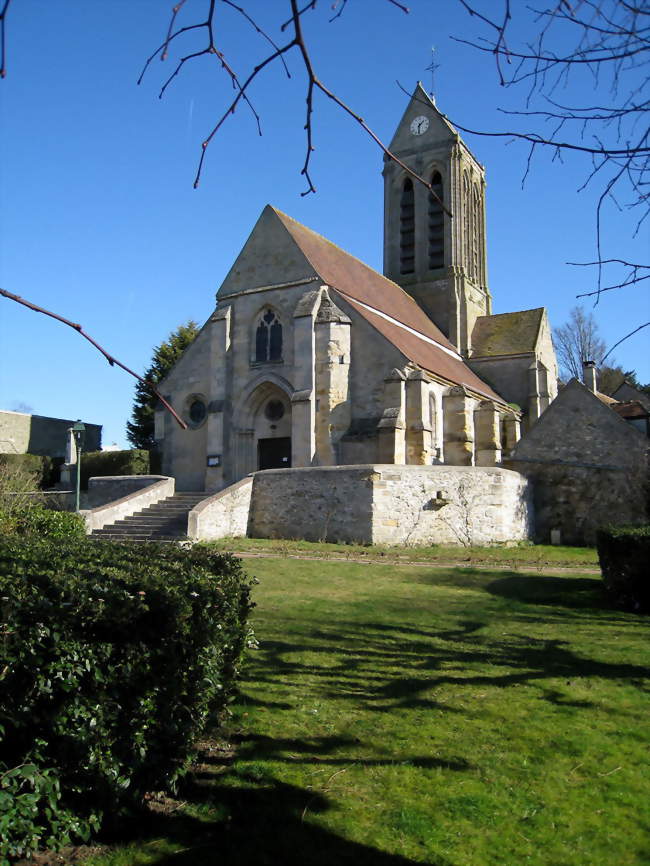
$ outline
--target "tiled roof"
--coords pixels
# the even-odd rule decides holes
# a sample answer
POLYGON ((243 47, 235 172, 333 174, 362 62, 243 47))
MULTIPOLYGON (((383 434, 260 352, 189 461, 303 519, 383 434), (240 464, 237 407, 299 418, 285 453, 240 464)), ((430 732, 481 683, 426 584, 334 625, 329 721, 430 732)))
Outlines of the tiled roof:
POLYGON ((503 399, 466 366, 450 341, 428 317, 411 296, 399 286, 321 236, 274 208, 276 214, 319 276, 376 329, 408 358, 423 369, 455 384, 460 384, 490 399, 503 403, 503 399))
POLYGON ((529 310, 478 317, 473 330, 471 339, 472 349, 471 359, 482 357, 491 357, 503 355, 513 355, 529 353, 535 350, 544 311, 543 307, 529 310))

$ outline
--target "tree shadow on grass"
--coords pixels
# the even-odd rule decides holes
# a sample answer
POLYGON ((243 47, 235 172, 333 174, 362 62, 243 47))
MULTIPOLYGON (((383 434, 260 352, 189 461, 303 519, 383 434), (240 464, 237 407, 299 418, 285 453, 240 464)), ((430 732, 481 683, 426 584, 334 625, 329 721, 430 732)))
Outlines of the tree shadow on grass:
MULTIPOLYGON (((414 866, 415 861, 397 854, 386 853, 376 848, 348 840, 312 823, 309 817, 326 811, 333 806, 328 796, 278 781, 254 768, 249 772, 230 769, 229 778, 218 768, 200 764, 198 772, 183 783, 179 795, 184 811, 159 813, 151 810, 140 816, 130 838, 121 837, 120 843, 138 842, 142 846, 151 845, 151 866, 211 866, 334 866, 340 864, 359 866, 414 866), (155 842, 163 837, 181 848, 176 853, 154 856, 155 842)), ((461 866, 443 858, 425 861, 431 866, 461 866)))
MULTIPOLYGON (((436 758, 425 755, 413 755, 403 754, 396 758, 376 758, 360 757, 356 754, 340 755, 340 749, 348 749, 355 753, 362 742, 359 738, 349 737, 317 737, 308 739, 271 737, 258 734, 245 734, 231 738, 236 747, 238 760, 253 761, 273 760, 289 763, 324 765, 335 767, 340 766, 378 767, 404 764, 424 769, 441 769, 459 771, 472 770, 472 765, 462 758, 436 758), (336 757, 332 757, 333 752, 337 752, 336 757)), ((207 757, 204 762, 217 764, 224 763, 219 758, 207 757)))
POLYGON ((575 610, 612 611, 605 594, 601 578, 576 578, 510 573, 506 573, 485 586, 485 590, 492 595, 524 603, 567 608, 575 610))
MULTIPOLYGON (((638 619, 608 608, 599 579, 528 575, 493 571, 478 573, 474 571, 464 577, 472 589, 466 618, 447 616, 444 625, 436 625, 435 610, 431 623, 372 618, 313 627, 289 640, 262 641, 260 657, 250 667, 252 682, 272 686, 280 679, 289 683, 306 677, 317 701, 319 695, 340 703, 384 713, 399 709, 424 709, 471 715, 473 711, 460 701, 458 707, 438 690, 449 685, 464 689, 540 684, 542 697, 559 706, 588 710, 593 704, 562 696, 555 686, 544 689, 544 679, 596 678, 613 681, 626 681, 644 691, 648 668, 634 661, 622 663, 591 657, 574 638, 575 626, 596 624, 600 627, 638 629, 638 619), (490 605, 489 595, 505 600, 505 607, 490 605), (493 623, 502 619, 504 630, 494 634, 493 623), (486 593, 484 603, 475 589, 486 593), (544 622, 556 629, 544 630, 544 622)), ((437 573, 415 577, 415 582, 439 582, 437 573)))

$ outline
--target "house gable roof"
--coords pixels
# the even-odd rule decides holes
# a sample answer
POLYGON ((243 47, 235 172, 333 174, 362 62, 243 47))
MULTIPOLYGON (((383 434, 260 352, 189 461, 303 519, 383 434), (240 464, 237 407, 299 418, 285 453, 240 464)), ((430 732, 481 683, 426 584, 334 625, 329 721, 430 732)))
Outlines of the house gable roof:
POLYGON ((557 463, 592 464, 624 464, 636 459, 640 450, 645 449, 647 441, 642 433, 629 424, 578 380, 574 378, 563 388, 531 428, 517 443, 511 455, 512 460, 536 461, 557 463))

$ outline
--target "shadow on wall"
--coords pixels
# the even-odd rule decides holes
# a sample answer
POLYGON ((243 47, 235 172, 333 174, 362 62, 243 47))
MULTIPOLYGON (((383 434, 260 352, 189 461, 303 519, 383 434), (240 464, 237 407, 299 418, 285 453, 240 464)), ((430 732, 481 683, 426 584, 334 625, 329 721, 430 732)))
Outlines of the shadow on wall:
MULTIPOLYGON (((68 430, 75 422, 71 420, 50 418, 45 416, 31 415, 29 419, 29 436, 27 449, 28 453, 39 455, 65 458, 68 435, 68 430)), ((85 424, 85 436, 84 451, 98 451, 101 447, 101 425, 85 424)))

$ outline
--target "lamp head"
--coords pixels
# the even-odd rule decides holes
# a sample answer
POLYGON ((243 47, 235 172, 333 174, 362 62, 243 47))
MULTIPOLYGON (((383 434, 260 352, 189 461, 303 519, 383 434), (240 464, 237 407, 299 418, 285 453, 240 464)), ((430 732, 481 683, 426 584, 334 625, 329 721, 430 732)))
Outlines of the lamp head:
POLYGON ((72 428, 73 434, 78 445, 82 445, 85 437, 85 432, 86 428, 82 421, 78 419, 75 423, 72 428))

